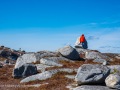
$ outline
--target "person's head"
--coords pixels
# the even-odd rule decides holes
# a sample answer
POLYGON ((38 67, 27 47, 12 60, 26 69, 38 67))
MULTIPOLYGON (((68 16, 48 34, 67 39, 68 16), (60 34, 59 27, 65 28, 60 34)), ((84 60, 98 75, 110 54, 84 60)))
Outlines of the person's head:
POLYGON ((84 34, 81 35, 84 36, 84 34))

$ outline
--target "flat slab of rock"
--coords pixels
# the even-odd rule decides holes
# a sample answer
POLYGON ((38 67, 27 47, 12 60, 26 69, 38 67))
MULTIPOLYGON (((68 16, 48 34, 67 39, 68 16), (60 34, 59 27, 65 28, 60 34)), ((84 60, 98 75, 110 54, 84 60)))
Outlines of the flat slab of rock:
POLYGON ((83 85, 84 86, 80 86, 73 89, 71 90, 118 90, 116 89, 111 89, 105 86, 95 86, 83 85))
POLYGON ((60 67, 64 65, 60 64, 59 63, 57 60, 51 60, 53 59, 49 60, 51 59, 46 59, 42 58, 40 61, 41 64, 43 64, 51 66, 56 66, 60 67))
POLYGON ((42 64, 36 64, 34 65, 38 68, 36 69, 42 71, 40 72, 45 72, 45 69, 50 67, 54 67, 52 66, 50 66, 42 64))
POLYGON ((88 84, 101 84, 102 83, 103 84, 105 80, 106 77, 110 74, 110 70, 107 66, 99 65, 85 64, 83 65, 79 68, 76 76, 75 77, 75 81, 79 84, 77 85, 88 84))

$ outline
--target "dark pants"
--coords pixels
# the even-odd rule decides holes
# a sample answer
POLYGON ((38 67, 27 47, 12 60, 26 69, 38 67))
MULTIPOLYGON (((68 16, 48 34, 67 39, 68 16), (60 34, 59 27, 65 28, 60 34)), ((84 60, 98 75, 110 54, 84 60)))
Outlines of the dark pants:
POLYGON ((82 43, 82 47, 85 49, 89 48, 88 47, 86 39, 85 42, 82 43))

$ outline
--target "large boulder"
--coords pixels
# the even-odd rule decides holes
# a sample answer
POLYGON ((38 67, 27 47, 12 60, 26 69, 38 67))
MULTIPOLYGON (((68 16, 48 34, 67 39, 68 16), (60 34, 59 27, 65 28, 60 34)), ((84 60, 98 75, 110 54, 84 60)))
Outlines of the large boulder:
POLYGON ((77 85, 86 84, 102 84, 100 83, 104 84, 105 79, 110 73, 110 69, 106 66, 96 64, 96 65, 89 64, 85 64, 83 65, 79 68, 76 76, 75 77, 75 81, 79 84, 77 85))
POLYGON ((25 54, 19 57, 16 62, 15 67, 16 68, 18 68, 27 63, 35 63, 37 60, 36 55, 33 53, 29 53, 31 54, 25 54))
POLYGON ((110 74, 105 80, 106 86, 107 86, 111 88, 116 88, 114 89, 120 90, 120 76, 117 74, 110 74))
MULTIPOLYGON (((83 86, 79 86, 79 87, 77 87, 71 90, 113 90, 113 89, 110 89, 107 87, 106 86, 89 86, 89 85, 83 85, 83 86)), ((115 90, 115 89, 114 90, 115 90)))
POLYGON ((15 68, 13 71, 13 75, 11 75, 15 78, 20 78, 29 76, 37 73, 37 67, 35 65, 31 64, 25 64, 19 67, 20 68, 15 68))
POLYGON ((59 49, 58 51, 65 57, 72 60, 76 60, 80 58, 79 53, 71 46, 66 46, 64 47, 59 49))

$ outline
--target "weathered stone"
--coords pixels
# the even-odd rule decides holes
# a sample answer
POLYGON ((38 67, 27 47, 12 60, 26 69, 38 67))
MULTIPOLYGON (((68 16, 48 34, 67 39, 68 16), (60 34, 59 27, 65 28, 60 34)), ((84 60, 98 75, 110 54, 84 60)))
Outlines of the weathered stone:
POLYGON ((34 61, 34 64, 37 60, 37 59, 34 53, 30 53, 32 54, 25 54, 19 57, 16 62, 15 67, 16 68, 18 68, 27 63, 33 63, 34 61))
POLYGON ((53 66, 59 66, 60 67, 64 65, 58 63, 58 62, 54 60, 50 60, 42 58, 40 61, 41 65, 42 64, 53 66))
POLYGON ((89 60, 94 59, 92 60, 97 59, 106 59, 104 60, 110 59, 108 57, 99 52, 93 51, 89 51, 85 53, 86 60, 87 58, 88 60, 91 59, 89 60))
POLYGON ((107 66, 99 65, 85 64, 83 65, 79 68, 76 76, 75 75, 75 80, 79 85, 84 84, 101 84, 102 83, 103 84, 105 80, 106 77, 110 74, 110 70, 107 66))
POLYGON ((72 60, 76 60, 80 58, 79 54, 73 47, 69 46, 65 46, 65 47, 59 49, 58 51, 65 57, 72 60))
POLYGON ((79 53, 84 53, 84 54, 88 51, 90 50, 86 49, 80 48, 75 48, 78 53, 81 54, 79 53))
POLYGON ((25 64, 19 67, 20 68, 15 68, 13 71, 13 75, 11 75, 15 78, 20 78, 25 77, 36 74, 37 72, 37 67, 35 65, 31 64, 25 64))
POLYGON ((105 80, 106 86, 107 86, 111 88, 116 88, 114 89, 120 90, 120 76, 117 74, 110 74, 105 80))
POLYGON ((36 69, 42 71, 40 72, 45 72, 45 69, 50 67, 54 67, 52 66, 50 66, 42 64, 36 64, 34 65, 38 68, 36 69))
POLYGON ((104 59, 103 59, 99 58, 101 59, 97 58, 94 60, 93 61, 93 62, 102 63, 100 64, 107 65, 107 61, 104 59))
POLYGON ((41 51, 37 53, 35 53, 37 60, 40 60, 41 58, 50 57, 57 57, 58 56, 58 52, 45 51, 41 51))

